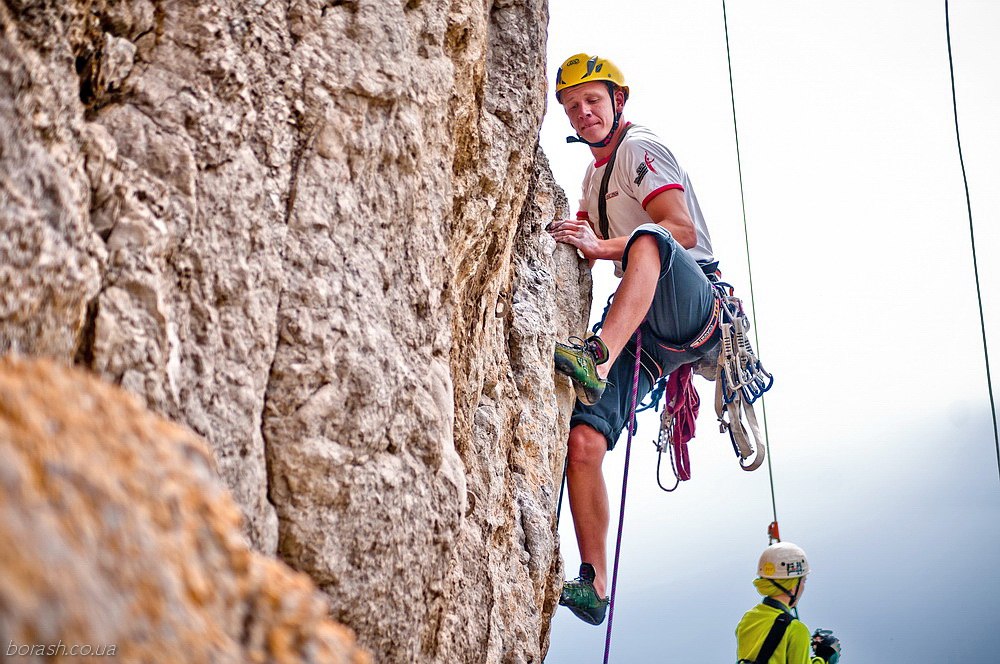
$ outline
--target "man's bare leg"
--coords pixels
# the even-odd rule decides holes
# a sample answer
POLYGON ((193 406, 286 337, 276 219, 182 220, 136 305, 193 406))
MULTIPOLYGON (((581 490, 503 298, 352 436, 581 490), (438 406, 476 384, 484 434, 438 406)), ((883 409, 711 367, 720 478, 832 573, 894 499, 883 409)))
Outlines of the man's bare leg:
POLYGON ((652 303, 660 273, 661 265, 658 242, 654 236, 646 234, 636 237, 629 248, 628 265, 603 324, 600 335, 608 349, 609 355, 608 361, 597 367, 598 375, 605 380, 612 365, 628 341, 645 318, 652 303))
POLYGON ((567 477, 568 494, 581 560, 593 564, 595 571, 594 587, 600 597, 606 597, 607 561, 606 556, 607 536, 609 524, 609 502, 602 470, 603 459, 607 450, 607 442, 603 434, 588 425, 582 424, 572 428, 569 435, 567 477))
MULTIPOLYGON (((595 571, 594 587, 600 597, 606 597, 607 573, 607 536, 609 525, 609 502, 602 469, 603 460, 607 450, 607 442, 602 433, 587 425, 577 425, 570 430, 568 452, 567 483, 570 504, 581 560, 593 564, 595 571)), ((650 235, 641 235, 633 241, 629 250, 628 266, 603 323, 601 337, 609 350, 609 360, 597 368, 599 375, 606 379, 609 369, 637 328, 645 318, 652 303, 660 273, 661 261, 657 239, 650 235)))

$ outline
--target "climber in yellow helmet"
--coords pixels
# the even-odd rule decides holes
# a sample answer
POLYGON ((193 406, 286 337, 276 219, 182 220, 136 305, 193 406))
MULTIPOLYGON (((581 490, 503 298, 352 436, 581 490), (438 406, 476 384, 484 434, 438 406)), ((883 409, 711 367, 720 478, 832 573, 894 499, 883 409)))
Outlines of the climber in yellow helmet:
POLYGON ((758 562, 758 576, 754 581, 754 586, 763 597, 763 601, 745 614, 736 629, 738 664, 838 664, 841 650, 840 641, 828 630, 817 629, 810 638, 808 627, 792 615, 802 597, 810 568, 805 552, 798 546, 789 542, 780 542, 769 545, 761 555, 758 562), (814 652, 810 656, 810 645, 814 652))
POLYGON ((588 260, 613 260, 621 282, 602 320, 600 333, 575 344, 557 344, 555 354, 556 369, 572 379, 578 398, 570 423, 566 484, 582 563, 578 579, 565 583, 560 601, 583 620, 594 625, 603 622, 607 608, 607 540, 609 505, 602 469, 605 453, 613 448, 628 419, 635 364, 634 333, 642 326, 642 355, 638 391, 639 399, 650 391, 656 379, 704 358, 717 356, 720 338, 715 293, 708 277, 717 271, 708 230, 689 177, 673 154, 651 130, 622 120, 630 90, 620 69, 606 58, 582 53, 567 58, 557 72, 554 91, 576 135, 566 141, 586 143, 594 160, 584 176, 582 197, 576 219, 553 222, 548 229, 555 240, 576 247, 588 260))

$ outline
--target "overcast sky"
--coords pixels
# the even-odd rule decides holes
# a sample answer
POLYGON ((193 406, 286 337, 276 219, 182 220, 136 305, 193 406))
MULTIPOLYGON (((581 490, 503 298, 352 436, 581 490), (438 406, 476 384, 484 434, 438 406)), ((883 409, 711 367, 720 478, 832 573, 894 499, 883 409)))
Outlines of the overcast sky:
MULTIPOLYGON (((783 538, 806 549, 813 571, 799 613, 809 628, 831 628, 844 644, 843 663, 992 664, 1000 660, 1000 478, 990 416, 966 208, 952 115, 943 0, 734 0, 727 5, 761 359, 777 380, 766 401, 778 515, 783 538)), ((642 420, 633 452, 611 661, 704 664, 735 661, 734 625, 759 599, 751 583, 772 515, 767 467, 750 474, 739 470, 727 435, 718 433, 711 405, 713 385, 698 378, 704 408, 691 449, 692 479, 671 495, 660 492, 654 480, 656 415, 642 420)), ((548 80, 564 58, 581 51, 614 59, 632 87, 625 118, 655 129, 691 174, 725 274, 748 304, 750 298, 721 4, 717 2, 550 0, 548 80)), ((992 0, 955 0, 950 7, 961 133, 970 187, 994 381, 1000 386, 1000 164, 1000 4, 992 0)), ((573 205, 590 155, 585 146, 564 144, 569 124, 551 93, 541 143, 573 205)), ((562 608, 554 621, 548 664, 601 662, 606 628, 586 626, 562 608)), ((614 515, 609 549, 613 551, 625 438, 605 464, 614 515)), ((574 577, 579 561, 568 508, 560 528, 567 574, 574 577)), ((601 270, 597 298, 601 307, 614 282, 601 270)))

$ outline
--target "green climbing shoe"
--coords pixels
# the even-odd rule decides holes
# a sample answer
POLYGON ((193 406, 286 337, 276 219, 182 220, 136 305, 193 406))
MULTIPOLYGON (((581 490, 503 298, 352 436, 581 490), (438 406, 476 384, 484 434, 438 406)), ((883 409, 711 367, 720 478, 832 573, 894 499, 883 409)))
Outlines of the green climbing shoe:
POLYGON ((600 378, 596 369, 597 365, 603 364, 608 358, 608 349, 599 336, 592 336, 585 340, 574 337, 570 338, 571 343, 575 338, 580 344, 565 344, 557 342, 554 353, 556 371, 571 377, 578 400, 587 405, 595 405, 601 397, 606 387, 606 381, 600 378))
POLYGON ((609 602, 607 598, 600 598, 594 587, 595 571, 592 565, 588 563, 582 563, 580 567, 580 574, 577 579, 565 582, 560 597, 559 604, 568 608, 579 618, 590 625, 599 625, 604 621, 609 602))

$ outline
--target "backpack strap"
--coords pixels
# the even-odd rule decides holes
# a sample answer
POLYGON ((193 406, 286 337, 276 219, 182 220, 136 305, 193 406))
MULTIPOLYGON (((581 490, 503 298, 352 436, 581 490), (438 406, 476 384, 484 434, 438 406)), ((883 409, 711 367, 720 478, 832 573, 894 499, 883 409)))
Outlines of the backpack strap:
POLYGON ((618 149, 629 130, 633 125, 630 123, 625 125, 613 150, 606 164, 599 191, 598 205, 599 221, 599 229, 603 239, 605 240, 609 239, 609 222, 607 214, 607 205, 606 198, 610 178, 615 162, 618 149))
POLYGON ((788 627, 795 618, 779 603, 775 601, 773 605, 766 601, 772 598, 765 598, 764 603, 769 606, 774 606, 776 603, 782 612, 776 618, 762 645, 753 664, 767 664, 776 650, 782 639, 788 627))
POLYGON ((781 613, 776 619, 763 643, 754 664, 767 664, 776 650, 784 635, 788 627, 794 618, 786 613, 781 613))

